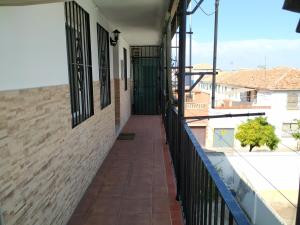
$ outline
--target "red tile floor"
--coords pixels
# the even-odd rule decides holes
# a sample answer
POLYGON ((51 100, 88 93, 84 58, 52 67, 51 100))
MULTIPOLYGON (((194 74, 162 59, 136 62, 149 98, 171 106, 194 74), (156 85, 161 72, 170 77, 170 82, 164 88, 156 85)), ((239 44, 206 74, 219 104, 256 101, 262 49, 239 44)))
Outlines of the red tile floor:
POLYGON ((160 116, 132 116, 124 127, 123 132, 132 132, 136 134, 134 140, 117 140, 102 165, 78 206, 68 224, 69 225, 183 225, 180 207, 178 203, 175 199, 176 191, 174 178, 170 156, 168 151, 168 147, 165 143, 165 134, 160 116))

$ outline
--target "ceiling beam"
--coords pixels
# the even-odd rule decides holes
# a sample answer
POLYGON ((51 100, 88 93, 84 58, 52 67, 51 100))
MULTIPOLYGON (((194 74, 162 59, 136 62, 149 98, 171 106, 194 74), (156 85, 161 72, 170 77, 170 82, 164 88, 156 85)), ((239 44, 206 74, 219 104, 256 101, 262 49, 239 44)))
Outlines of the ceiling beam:
POLYGON ((169 6, 170 12, 170 19, 172 20, 177 11, 178 6, 179 4, 179 0, 173 0, 171 3, 170 8, 169 6))

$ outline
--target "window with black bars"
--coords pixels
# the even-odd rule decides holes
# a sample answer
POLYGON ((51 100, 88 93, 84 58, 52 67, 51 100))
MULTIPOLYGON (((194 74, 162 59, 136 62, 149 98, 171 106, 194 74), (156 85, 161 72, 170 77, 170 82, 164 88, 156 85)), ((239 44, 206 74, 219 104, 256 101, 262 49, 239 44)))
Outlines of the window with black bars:
POLYGON ((100 95, 101 109, 102 109, 111 104, 111 97, 110 76, 110 72, 109 51, 109 34, 101 25, 97 24, 97 30, 98 52, 99 73, 100 87, 100 95))
POLYGON ((65 2, 66 30, 67 47, 70 90, 72 118, 72 127, 76 126, 94 114, 93 97, 93 89, 92 68, 90 38, 90 27, 89 14, 75 2, 65 2))
POLYGON ((76 126, 94 114, 93 93, 93 87, 92 66, 91 55, 90 32, 90 23, 89 14, 75 2, 65 2, 66 27, 67 47, 69 70, 70 94, 71 100, 72 122, 72 127, 76 126))
POLYGON ((127 85, 128 87, 127 80, 127 49, 123 48, 123 52, 124 64, 124 78, 125 86, 125 90, 127 90, 127 85))

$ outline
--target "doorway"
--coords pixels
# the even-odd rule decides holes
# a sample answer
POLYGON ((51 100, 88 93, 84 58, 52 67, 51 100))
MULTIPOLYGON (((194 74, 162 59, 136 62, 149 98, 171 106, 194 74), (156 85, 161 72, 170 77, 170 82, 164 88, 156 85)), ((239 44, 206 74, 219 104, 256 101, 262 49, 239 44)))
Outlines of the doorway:
POLYGON ((139 57, 137 58, 133 58, 132 62, 133 64, 133 80, 134 84, 133 93, 133 110, 134 114, 145 115, 155 115, 159 114, 160 103, 159 98, 159 84, 160 72, 159 68, 160 64, 160 59, 156 57, 139 57))

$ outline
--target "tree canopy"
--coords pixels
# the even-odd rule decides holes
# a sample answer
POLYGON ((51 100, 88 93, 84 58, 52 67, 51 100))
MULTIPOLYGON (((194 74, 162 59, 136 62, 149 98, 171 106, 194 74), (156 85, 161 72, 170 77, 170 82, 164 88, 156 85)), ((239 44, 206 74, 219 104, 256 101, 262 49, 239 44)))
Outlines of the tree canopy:
POLYGON ((275 127, 268 123, 267 118, 265 117, 258 117, 254 119, 248 119, 247 122, 242 123, 238 128, 238 130, 235 136, 235 138, 239 140, 241 142, 241 146, 244 147, 249 146, 249 151, 251 152, 252 151, 254 147, 259 147, 265 145, 272 151, 276 150, 277 147, 279 142, 279 138, 276 136, 275 131, 275 127))
POLYGON ((298 127, 297 130, 292 133, 293 138, 298 142, 297 145, 297 149, 300 150, 300 143, 299 145, 300 139, 300 119, 298 120, 296 120, 297 126, 298 127))

